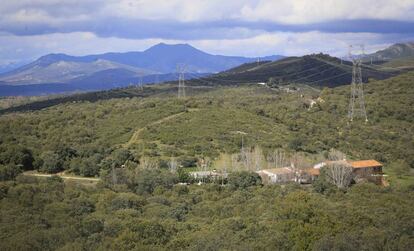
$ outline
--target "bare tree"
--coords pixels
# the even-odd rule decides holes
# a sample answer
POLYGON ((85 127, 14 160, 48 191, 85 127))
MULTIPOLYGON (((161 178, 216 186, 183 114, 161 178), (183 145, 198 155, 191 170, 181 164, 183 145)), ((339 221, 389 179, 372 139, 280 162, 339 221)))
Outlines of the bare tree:
POLYGON ((262 149, 258 146, 257 146, 253 148, 244 148, 241 152, 238 159, 241 163, 241 166, 243 166, 244 170, 253 171, 255 171, 260 170, 263 162, 263 154, 262 149))
POLYGON ((140 159, 140 163, 139 167, 142 169, 151 169, 158 168, 158 163, 154 160, 148 157, 143 157, 140 159))
POLYGON ((304 154, 296 152, 291 157, 291 167, 294 171, 295 179, 297 182, 300 182, 303 174, 303 170, 310 167, 311 165, 310 163, 304 154))
POLYGON ((240 156, 240 160, 245 171, 246 170, 251 170, 251 169, 253 165, 254 155, 253 157, 252 149, 247 149, 245 148, 241 151, 240 156))
POLYGON ((231 164, 232 170, 239 170, 240 168, 239 154, 232 154, 231 157, 231 164))
POLYGON ((170 158, 170 159, 167 164, 170 171, 170 172, 175 173, 177 171, 178 163, 175 158, 170 158))
POLYGON ((263 153, 261 148, 257 145, 254 149, 252 153, 253 153, 253 161, 254 167, 253 165, 254 171, 256 171, 260 170, 262 165, 263 159, 263 153))
POLYGON ((284 167, 286 164, 285 156, 285 152, 283 150, 279 149, 276 149, 267 155, 267 159, 268 163, 271 167, 278 168, 284 167))
POLYGON ((328 181, 335 185, 339 188, 345 188, 349 186, 353 178, 353 170, 349 163, 345 161, 334 161, 336 162, 331 162, 324 167, 323 167, 326 171, 326 175, 328 179, 328 181))
POLYGON ((332 161, 341 161, 346 159, 346 155, 340 151, 332 148, 332 150, 331 148, 328 154, 328 159, 332 161))

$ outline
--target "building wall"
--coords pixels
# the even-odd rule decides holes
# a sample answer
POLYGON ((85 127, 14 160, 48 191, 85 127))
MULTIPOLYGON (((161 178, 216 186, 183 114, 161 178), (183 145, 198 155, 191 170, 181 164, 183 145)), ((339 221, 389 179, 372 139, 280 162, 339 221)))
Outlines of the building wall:
POLYGON ((382 185, 383 181, 383 177, 381 176, 382 172, 382 167, 380 166, 376 167, 358 168, 353 169, 355 170, 353 171, 356 179, 365 179, 370 182, 380 185, 382 185))

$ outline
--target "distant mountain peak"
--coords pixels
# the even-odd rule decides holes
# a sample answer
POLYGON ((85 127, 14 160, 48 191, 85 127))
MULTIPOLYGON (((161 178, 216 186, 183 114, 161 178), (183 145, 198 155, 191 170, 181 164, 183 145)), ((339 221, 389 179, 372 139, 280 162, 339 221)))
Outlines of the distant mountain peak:
POLYGON ((368 54, 365 58, 366 61, 372 60, 377 61, 375 60, 382 61, 386 61, 399 58, 410 57, 414 56, 414 42, 404 42, 402 43, 397 43, 371 54, 368 54))
POLYGON ((184 51, 182 50, 190 51, 194 51, 203 52, 201 51, 187 43, 181 44, 167 44, 162 42, 160 43, 155 45, 151 47, 144 51, 144 52, 149 53, 147 52, 166 51, 184 51))

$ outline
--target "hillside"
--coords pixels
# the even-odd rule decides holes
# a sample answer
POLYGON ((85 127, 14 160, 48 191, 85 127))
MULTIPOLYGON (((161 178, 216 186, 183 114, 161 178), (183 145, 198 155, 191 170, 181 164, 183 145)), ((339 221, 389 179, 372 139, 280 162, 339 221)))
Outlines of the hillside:
POLYGON ((365 55, 367 56, 363 59, 367 62, 371 61, 387 61, 395 59, 410 57, 414 57, 414 42, 409 42, 405 43, 397 43, 390 46, 389 47, 371 54, 365 55))
MULTIPOLYGON (((323 87, 334 87, 351 83, 352 70, 352 66, 350 62, 345 61, 323 54, 314 54, 301 57, 290 57, 272 62, 248 63, 212 76, 201 79, 200 81, 194 80, 198 84, 205 83, 203 84, 213 83, 211 84, 233 85, 243 83, 250 83, 265 82, 272 86, 284 85, 294 83, 299 83, 323 87)), ((386 69, 368 65, 363 65, 363 81, 367 82, 369 78, 376 79, 385 79, 398 74, 402 70, 394 69, 386 69)))
MULTIPOLYGON (((41 158, 43 152, 68 147, 76 150, 79 156, 91 157, 98 152, 103 159, 111 158, 114 150, 126 147, 133 155, 136 160, 145 155, 159 160, 175 156, 185 160, 202 156, 217 157, 223 153, 234 153, 240 148, 241 138, 236 132, 241 131, 247 133, 244 143, 248 146, 260 145, 265 149, 283 148, 289 151, 302 151, 309 154, 318 154, 333 148, 340 149, 355 158, 374 158, 386 163, 398 159, 403 159, 413 167, 413 107, 412 103, 414 95, 411 86, 414 73, 410 72, 387 80, 370 82, 365 89, 368 117, 370 121, 367 125, 358 121, 349 126, 346 119, 349 93, 349 85, 325 90, 321 93, 314 89, 299 88, 299 91, 292 93, 260 86, 187 88, 187 93, 190 97, 186 99, 176 99, 176 87, 167 85, 147 87, 142 91, 135 88, 120 89, 108 92, 85 94, 41 102, 52 102, 47 109, 24 113, 5 114, 0 117, 0 133, 2 137, 0 148, 7 149, 11 145, 28 147, 34 154, 35 158, 41 158), (308 103, 319 96, 325 101, 311 108, 308 103), (87 102, 84 95, 90 95, 87 102)), ((32 103, 32 108, 44 108, 39 103, 32 103)))
POLYGON ((131 72, 136 76, 154 74, 155 72, 130 66, 99 59, 92 62, 81 62, 60 60, 51 62, 46 58, 42 58, 37 61, 24 67, 2 75, 0 79, 10 85, 14 86, 31 84, 62 83, 75 82, 79 79, 83 79, 103 71, 112 70, 123 70, 131 72))
POLYGON ((411 250, 414 213, 412 209, 414 176, 410 175, 414 162, 414 90, 412 86, 414 71, 384 80, 372 81, 364 86, 369 123, 356 119, 350 125, 346 118, 350 89, 348 85, 320 91, 298 84, 295 93, 259 85, 188 87, 186 99, 176 99, 176 85, 147 86, 142 90, 135 88, 125 88, 108 91, 73 95, 50 100, 54 105, 44 109, 36 102, 31 105, 36 111, 4 114, 0 116, 0 250, 266 250, 270 247, 277 250, 411 250), (340 149, 350 159, 375 159, 382 162, 391 187, 382 187, 367 183, 355 184, 346 189, 339 189, 319 179, 311 185, 288 184, 263 186, 257 174, 239 170, 234 164, 242 146, 248 150, 253 146, 267 155, 275 150, 283 151, 288 156, 303 156, 310 165, 324 159, 331 148, 340 149), (220 179, 211 183, 182 185, 190 179, 187 171, 204 170, 199 164, 202 159, 209 162, 207 169, 225 170, 230 173, 226 180, 220 179), (92 177, 93 181, 66 179, 55 176, 46 178, 18 172, 20 168, 54 173, 66 170, 66 177, 77 175, 92 177), (403 164, 409 169, 402 176, 397 169, 403 164), (318 101, 311 107, 311 100, 318 101), (173 171, 173 162, 178 169, 173 171))

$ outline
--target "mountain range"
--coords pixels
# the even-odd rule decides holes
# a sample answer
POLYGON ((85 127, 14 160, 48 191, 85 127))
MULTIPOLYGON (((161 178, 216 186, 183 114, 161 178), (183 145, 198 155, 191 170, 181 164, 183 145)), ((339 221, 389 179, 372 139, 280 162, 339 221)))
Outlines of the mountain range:
MULTIPOLYGON (((348 61, 322 54, 315 54, 298 57, 273 56, 258 58, 252 58, 231 56, 211 55, 186 44, 169 45, 162 43, 141 52, 110 53, 82 56, 73 56, 62 54, 51 54, 44 56, 33 62, 8 72, 0 75, 0 96, 34 95, 81 91, 104 90, 142 83, 154 83, 177 80, 176 68, 178 64, 186 64, 186 79, 194 79, 187 84, 201 85, 211 85, 218 84, 223 85, 258 82, 266 82, 273 86, 282 84, 299 83, 317 86, 326 86, 331 87, 351 83, 352 64, 348 61)), ((363 76, 365 82, 369 79, 384 79, 414 68, 414 43, 397 43, 387 48, 365 56, 363 68, 363 76)))
MULTIPOLYGON (((179 63, 185 65, 186 71, 196 77, 211 73, 215 73, 249 62, 257 61, 259 58, 254 58, 231 56, 214 55, 206 53, 187 44, 168 45, 161 43, 141 52, 110 53, 82 56, 72 56, 64 54, 48 54, 33 62, 0 75, 0 96, 11 95, 33 95, 54 93, 58 92, 100 90, 140 83, 151 83, 177 79, 176 68, 179 63)), ((276 55, 260 58, 262 60, 276 60, 283 57, 276 55)))

